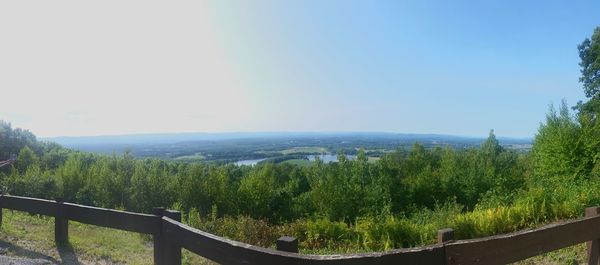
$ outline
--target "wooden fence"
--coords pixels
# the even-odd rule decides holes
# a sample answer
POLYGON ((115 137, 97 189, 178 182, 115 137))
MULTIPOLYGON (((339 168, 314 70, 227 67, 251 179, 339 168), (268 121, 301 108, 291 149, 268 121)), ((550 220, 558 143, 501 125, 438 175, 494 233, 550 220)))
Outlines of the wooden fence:
POLYGON ((216 236, 193 228, 181 223, 181 216, 179 212, 155 208, 152 214, 143 214, 85 206, 64 202, 6 195, 0 195, 0 225, 2 217, 2 208, 55 217, 55 239, 58 246, 68 241, 68 220, 94 225, 152 235, 154 242, 154 264, 174 265, 181 264, 181 249, 183 248, 220 264, 245 265, 292 264, 307 265, 402 264, 504 264, 513 262, 588 241, 588 264, 599 265, 600 241, 600 207, 586 208, 585 218, 544 226, 544 227, 484 238, 454 241, 452 228, 438 231, 438 244, 415 248, 400 249, 384 252, 357 254, 329 255, 306 255, 298 253, 297 240, 289 237, 281 237, 277 243, 277 250, 254 246, 216 236))

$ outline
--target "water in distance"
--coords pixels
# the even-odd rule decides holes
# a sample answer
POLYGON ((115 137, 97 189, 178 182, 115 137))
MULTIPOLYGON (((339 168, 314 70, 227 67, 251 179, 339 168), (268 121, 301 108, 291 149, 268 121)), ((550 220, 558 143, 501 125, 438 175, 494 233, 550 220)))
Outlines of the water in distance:
POLYGON ((262 161, 266 159, 267 158, 261 158, 263 159, 259 159, 241 160, 234 163, 237 166, 243 166, 241 165, 249 166, 253 166, 262 161))

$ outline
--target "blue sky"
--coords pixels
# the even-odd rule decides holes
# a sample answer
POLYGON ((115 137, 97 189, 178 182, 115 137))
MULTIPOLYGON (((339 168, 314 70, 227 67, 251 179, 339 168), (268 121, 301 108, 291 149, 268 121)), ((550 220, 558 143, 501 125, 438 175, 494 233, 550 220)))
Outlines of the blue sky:
POLYGON ((598 1, 205 1, 174 2, 130 1, 95 3, 64 1, 48 3, 19 1, 0 4, 0 31, 8 40, 0 45, 0 89, 16 98, 29 98, 30 105, 19 100, 0 105, 0 118, 44 136, 200 131, 215 132, 248 131, 384 131, 414 133, 440 133, 484 137, 491 128, 501 136, 530 137, 534 135, 550 104, 558 104, 564 97, 571 106, 583 98, 579 77, 577 45, 600 24, 600 17, 592 14, 600 5, 598 1))

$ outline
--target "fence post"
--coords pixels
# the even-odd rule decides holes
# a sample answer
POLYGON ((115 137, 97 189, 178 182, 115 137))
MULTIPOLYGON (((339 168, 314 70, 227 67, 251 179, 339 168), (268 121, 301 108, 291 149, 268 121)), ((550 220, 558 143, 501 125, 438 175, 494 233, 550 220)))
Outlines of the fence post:
MULTIPOLYGON (((163 242, 162 235, 162 221, 163 220, 159 221, 160 225, 159 231, 157 231, 153 236, 154 265, 161 265, 165 264, 163 260, 163 253, 164 245, 167 245, 163 242)), ((161 207, 155 207, 152 209, 152 213, 160 218, 162 218, 165 209, 161 207)))
MULTIPOLYGON (((181 247, 172 245, 167 242, 162 224, 162 220, 160 223, 161 225, 160 229, 157 234, 153 235, 154 249, 154 265, 181 265, 181 247)), ((155 207, 152 211, 154 215, 156 215, 162 218, 164 216, 179 222, 181 222, 181 213, 177 211, 167 210, 161 207, 155 207)))
MULTIPOLYGON (((169 244, 166 239, 163 241, 167 243, 164 250, 164 256, 166 264, 181 265, 182 259, 182 251, 181 247, 173 244, 169 244)), ((174 220, 181 223, 181 212, 172 210, 164 210, 164 216, 174 220)), ((163 237, 165 234, 163 232, 163 237)), ((164 232, 164 227, 163 230, 164 232)))
POLYGON ((2 218, 3 216, 2 217, 3 211, 2 204, 3 196, 4 196, 1 192, 0 195, 0 229, 2 226, 2 218))
POLYGON ((64 206, 62 198, 56 198, 56 210, 57 210, 55 218, 55 242, 57 246, 69 243, 68 242, 68 220, 66 216, 66 209, 64 206))
MULTIPOLYGON (((591 265, 599 265, 600 263, 599 254, 600 256, 600 239, 594 239, 594 240, 587 242, 588 258, 588 264, 591 265)), ((600 215, 600 207, 589 207, 585 209, 585 217, 594 217, 600 215)))
POLYGON ((294 253, 298 253, 298 241, 295 237, 284 236, 277 239, 276 244, 276 249, 282 251, 290 252, 294 253))
POLYGON ((453 257, 449 256, 447 252, 446 253, 446 248, 445 243, 449 243, 453 241, 454 241, 454 233, 453 229, 449 228, 444 229, 438 230, 437 237, 437 243, 440 244, 444 244, 443 248, 445 259, 445 264, 455 264, 453 257))
POLYGON ((444 229, 438 230, 437 237, 437 242, 441 244, 442 243, 446 243, 454 240, 454 233, 453 229, 449 228, 444 229))

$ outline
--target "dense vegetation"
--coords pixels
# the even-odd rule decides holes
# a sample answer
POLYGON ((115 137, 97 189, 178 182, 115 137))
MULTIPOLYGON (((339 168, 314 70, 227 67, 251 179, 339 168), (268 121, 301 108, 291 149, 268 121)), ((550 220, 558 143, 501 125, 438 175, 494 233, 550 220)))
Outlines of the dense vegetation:
POLYGON ((130 153, 108 156, 71 151, 54 144, 37 142, 31 133, 0 123, 0 160, 18 150, 19 156, 14 166, 0 172, 1 185, 8 193, 45 198, 61 197, 68 201, 84 204, 146 212, 156 205, 177 208, 184 212, 185 220, 192 225, 218 234, 255 244, 269 246, 277 236, 285 234, 299 237, 303 248, 309 252, 377 250, 433 243, 436 229, 452 226, 460 239, 506 232, 554 220, 580 216, 587 205, 600 205, 600 125, 597 108, 600 88, 599 52, 600 32, 597 28, 591 40, 585 40, 579 48, 582 61, 582 76, 588 101, 579 103, 572 113, 564 102, 557 111, 552 108, 537 133, 532 152, 520 153, 502 148, 493 133, 477 148, 458 149, 441 146, 428 148, 416 142, 411 148, 401 148, 373 163, 368 163, 365 151, 359 151, 355 160, 348 160, 344 154, 339 154, 339 162, 331 163, 320 162, 307 166, 267 163, 252 167, 227 164, 188 163, 155 159, 135 159, 130 153))
MULTIPOLYGON (((448 147, 428 149, 417 143, 409 150, 400 149, 374 163, 368 163, 365 151, 359 151, 356 159, 350 160, 340 153, 338 163, 324 163, 318 160, 313 166, 303 167, 285 163, 278 164, 268 163, 254 167, 197 163, 172 162, 155 159, 137 160, 127 153, 123 155, 103 156, 57 148, 48 151, 32 139, 21 149, 14 167, 4 173, 2 180, 9 193, 44 198, 61 197, 68 201, 111 208, 121 208, 134 211, 148 212, 154 206, 177 207, 193 218, 208 217, 205 223, 200 220, 190 221, 199 226, 206 225, 211 220, 235 217, 252 222, 263 219, 265 226, 284 226, 294 222, 299 230, 291 232, 301 237, 312 236, 317 241, 337 241, 337 235, 325 235, 320 229, 354 229, 356 224, 377 223, 382 218, 392 222, 406 222, 405 218, 443 207, 456 212, 472 209, 484 197, 493 194, 510 194, 524 185, 528 156, 503 149, 492 133, 489 138, 477 149, 456 150, 448 147)), ((395 246, 422 244, 414 239, 398 238, 398 242, 389 242, 395 246)), ((9 124, 2 123, 4 130, 13 136, 24 131, 12 130, 9 124)))

